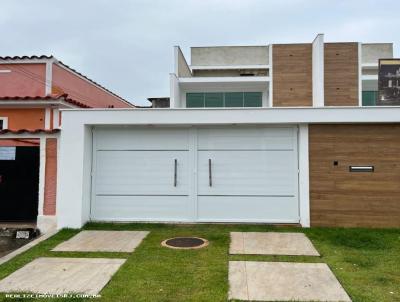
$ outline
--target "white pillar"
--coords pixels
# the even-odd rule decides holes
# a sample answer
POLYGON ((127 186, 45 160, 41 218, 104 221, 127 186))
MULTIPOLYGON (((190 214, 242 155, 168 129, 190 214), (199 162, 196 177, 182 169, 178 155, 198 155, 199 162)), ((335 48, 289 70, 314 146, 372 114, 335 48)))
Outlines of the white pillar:
POLYGON ((170 76, 170 108, 176 108, 180 107, 179 102, 180 104, 180 91, 178 79, 176 75, 177 74, 171 73, 170 76))
POLYGON ((52 109, 48 107, 49 108, 45 108, 45 123, 44 127, 47 131, 48 130, 51 128, 51 113, 52 109))
POLYGON ((300 224, 304 227, 310 227, 310 205, 309 182, 309 133, 308 124, 300 124, 299 127, 299 190, 299 198, 300 220, 300 224))
POLYGON ((312 83, 313 107, 324 107, 324 34, 318 34, 314 40, 312 44, 312 83))
POLYGON ((273 46, 271 43, 269 46, 269 79, 270 77, 269 86, 269 92, 268 107, 273 107, 273 46))
POLYGON ((58 167, 57 202, 57 228, 81 228, 89 219, 90 204, 91 150, 92 139, 91 134, 91 129, 87 127, 75 119, 76 115, 72 116, 67 114, 63 116, 63 129, 60 141, 60 153, 58 159, 58 167))

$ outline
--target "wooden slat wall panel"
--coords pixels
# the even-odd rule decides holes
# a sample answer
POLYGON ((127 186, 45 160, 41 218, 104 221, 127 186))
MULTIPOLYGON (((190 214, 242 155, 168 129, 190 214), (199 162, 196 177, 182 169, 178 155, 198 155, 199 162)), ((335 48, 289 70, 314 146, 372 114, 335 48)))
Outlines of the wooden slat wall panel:
POLYGON ((301 106, 312 106, 312 44, 273 44, 273 106, 276 107, 301 106))
POLYGON ((359 93, 358 88, 359 84, 358 79, 358 43, 325 43, 324 48, 324 78, 325 106, 358 106, 359 93))
POLYGON ((400 227, 400 124, 380 125, 364 124, 366 125, 309 125, 309 132, 311 226, 379 227, 400 227), (376 168, 374 173, 349 172, 349 165, 372 165, 376 168), (337 167, 332 164, 335 160, 339 163, 337 167))

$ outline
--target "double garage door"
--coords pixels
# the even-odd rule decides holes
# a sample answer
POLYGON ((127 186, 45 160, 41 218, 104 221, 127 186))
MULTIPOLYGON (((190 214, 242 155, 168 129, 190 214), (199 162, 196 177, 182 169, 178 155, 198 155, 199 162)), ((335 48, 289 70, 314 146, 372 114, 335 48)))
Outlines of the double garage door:
POLYGON ((98 128, 94 129, 91 213, 91 220, 118 221, 242 222, 299 223, 297 131, 297 127, 238 127, 232 126, 221 128, 98 128))

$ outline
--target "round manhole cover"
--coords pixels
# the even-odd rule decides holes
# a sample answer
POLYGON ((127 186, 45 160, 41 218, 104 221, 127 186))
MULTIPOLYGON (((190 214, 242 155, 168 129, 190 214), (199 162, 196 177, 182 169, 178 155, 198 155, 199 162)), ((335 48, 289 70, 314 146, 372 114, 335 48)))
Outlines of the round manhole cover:
POLYGON ((163 246, 176 249, 195 249, 202 248, 208 245, 208 241, 205 239, 197 237, 174 237, 176 238, 171 238, 163 241, 161 244, 163 246))

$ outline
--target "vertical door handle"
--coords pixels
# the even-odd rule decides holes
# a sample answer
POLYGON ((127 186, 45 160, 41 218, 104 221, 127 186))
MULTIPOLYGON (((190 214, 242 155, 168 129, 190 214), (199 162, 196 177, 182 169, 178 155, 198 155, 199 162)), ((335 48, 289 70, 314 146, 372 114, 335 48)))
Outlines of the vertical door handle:
POLYGON ((178 186, 177 185, 177 159, 175 159, 174 162, 174 187, 178 186))
POLYGON ((208 166, 209 170, 209 186, 212 187, 212 162, 210 158, 208 161, 209 167, 208 166))

